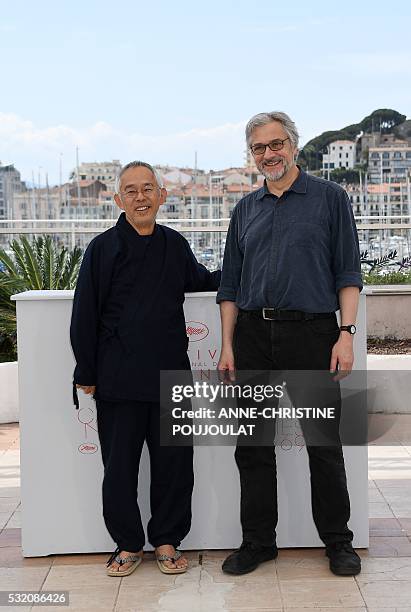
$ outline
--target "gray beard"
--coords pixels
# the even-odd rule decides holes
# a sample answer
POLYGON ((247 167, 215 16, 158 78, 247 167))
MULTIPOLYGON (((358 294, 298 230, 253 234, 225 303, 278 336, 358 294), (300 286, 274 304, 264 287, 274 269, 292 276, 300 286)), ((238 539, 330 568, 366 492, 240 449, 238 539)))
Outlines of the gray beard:
POLYGON ((285 163, 280 170, 275 171, 268 169, 270 168, 261 164, 257 167, 258 169, 268 181, 276 181, 281 179, 288 172, 291 167, 291 164, 285 163))

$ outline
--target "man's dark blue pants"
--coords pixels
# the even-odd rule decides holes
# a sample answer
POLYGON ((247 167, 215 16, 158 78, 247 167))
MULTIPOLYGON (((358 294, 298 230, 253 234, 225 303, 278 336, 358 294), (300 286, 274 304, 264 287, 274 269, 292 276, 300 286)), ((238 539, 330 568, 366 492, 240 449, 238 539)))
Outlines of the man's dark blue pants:
POLYGON ((145 536, 138 504, 137 493, 139 467, 143 445, 145 440, 149 449, 151 478, 150 489, 151 518, 147 527, 148 541, 155 547, 165 544, 170 544, 177 547, 189 531, 191 524, 191 500, 194 480, 193 471, 193 447, 174 447, 160 446, 160 411, 158 402, 112 402, 97 400, 97 422, 104 469, 103 492, 103 514, 106 526, 111 536, 121 550, 136 552, 142 549, 145 543, 145 536))

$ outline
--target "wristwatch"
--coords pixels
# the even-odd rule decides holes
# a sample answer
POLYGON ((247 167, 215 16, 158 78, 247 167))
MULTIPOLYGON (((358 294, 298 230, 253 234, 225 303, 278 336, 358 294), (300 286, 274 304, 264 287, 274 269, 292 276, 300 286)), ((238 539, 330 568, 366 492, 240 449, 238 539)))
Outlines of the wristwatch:
POLYGON ((340 330, 343 331, 347 331, 349 334, 354 335, 356 332, 356 326, 353 324, 349 324, 351 325, 346 325, 340 326, 340 330))

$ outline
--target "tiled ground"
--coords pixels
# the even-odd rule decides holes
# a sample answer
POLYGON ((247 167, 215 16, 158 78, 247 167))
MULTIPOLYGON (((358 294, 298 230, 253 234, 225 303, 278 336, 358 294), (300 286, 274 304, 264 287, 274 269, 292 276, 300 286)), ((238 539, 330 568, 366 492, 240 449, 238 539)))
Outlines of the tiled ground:
MULTIPOLYGON (((370 551, 362 551, 363 571, 357 578, 338 578, 329 572, 323 549, 282 550, 278 559, 263 565, 254 572, 243 577, 231 577, 221 573, 220 565, 227 552, 205 551, 189 553, 190 569, 188 573, 177 577, 161 575, 151 555, 146 555, 143 563, 133 575, 119 580, 106 576, 104 564, 107 555, 72 555, 30 559, 22 559, 20 547, 19 453, 19 431, 17 425, 0 425, 0 590, 21 589, 70 590, 70 610, 96 611, 171 612, 266 611, 288 611, 299 612, 319 609, 323 612, 339 611, 350 612, 411 612, 411 415, 397 417, 389 435, 398 442, 396 446, 369 446, 370 525, 370 551)), ((56 607, 40 607, 45 610, 62 610, 56 607)), ((27 610, 31 608, 20 607, 12 609, 27 610)), ((13 608, 0 607, 1 611, 13 608)))

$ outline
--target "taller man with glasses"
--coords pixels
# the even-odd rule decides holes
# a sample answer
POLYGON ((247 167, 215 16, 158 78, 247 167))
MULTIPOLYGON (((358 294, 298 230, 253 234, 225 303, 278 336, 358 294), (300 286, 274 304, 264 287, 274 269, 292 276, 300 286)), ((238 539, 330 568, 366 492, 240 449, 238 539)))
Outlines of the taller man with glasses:
POLYGON ((186 239, 174 229, 155 223, 159 207, 165 202, 167 193, 156 170, 146 162, 134 161, 123 167, 117 180, 116 203, 123 211, 114 227, 96 237, 89 245, 84 256, 75 293, 71 325, 71 339, 76 362, 74 386, 94 395, 96 401, 98 429, 104 467, 103 496, 103 514, 107 529, 118 547, 108 562, 108 575, 119 577, 130 574, 141 561, 145 539, 137 498, 139 463, 143 445, 146 440, 150 456, 151 478, 150 495, 151 517, 147 528, 149 541, 155 548, 159 568, 165 573, 181 573, 187 570, 187 561, 176 549, 190 529, 193 480, 193 447, 160 447, 160 370, 190 370, 187 353, 188 343, 183 309, 184 293, 188 291, 212 291, 218 288, 220 272, 210 272, 196 260, 186 239))
MULTIPOLYGON (((298 146, 298 132, 293 121, 283 111, 256 114, 246 125, 246 139, 258 169, 265 178, 263 187, 241 199, 233 211, 226 243, 221 283, 216 300, 220 304, 222 327, 222 347, 218 367, 220 371, 247 370, 309 370, 350 372, 353 364, 353 338, 359 295, 362 285, 357 234, 349 198, 339 185, 308 174, 296 165, 298 146), (341 327, 338 327, 335 311, 341 311, 341 327)), ((243 544, 223 562, 223 570, 228 573, 244 574, 255 569, 259 563, 277 557, 276 536, 277 506, 275 449, 271 446, 237 445, 235 456, 240 475, 243 544)), ((355 575, 361 571, 360 559, 351 546, 353 535, 347 525, 351 513, 341 443, 331 446, 308 446, 314 520, 330 561, 330 568, 336 575, 355 575)))

